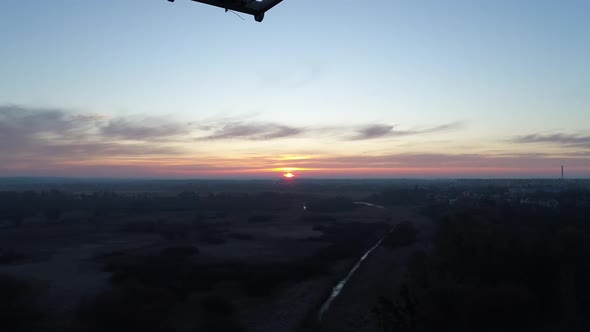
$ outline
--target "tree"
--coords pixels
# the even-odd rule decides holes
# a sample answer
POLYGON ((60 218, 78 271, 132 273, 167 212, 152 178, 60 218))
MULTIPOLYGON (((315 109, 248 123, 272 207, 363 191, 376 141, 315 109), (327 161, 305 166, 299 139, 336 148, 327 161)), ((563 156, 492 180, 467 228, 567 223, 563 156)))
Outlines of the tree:
POLYGON ((47 220, 51 222, 55 222, 58 221, 61 216, 62 212, 61 209, 57 208, 47 208, 44 213, 47 220))
POLYGON ((37 301, 44 288, 30 281, 29 281, 10 276, 0 275, 0 331, 7 332, 19 332, 38 331, 40 323, 44 320, 44 310, 39 306, 37 301))

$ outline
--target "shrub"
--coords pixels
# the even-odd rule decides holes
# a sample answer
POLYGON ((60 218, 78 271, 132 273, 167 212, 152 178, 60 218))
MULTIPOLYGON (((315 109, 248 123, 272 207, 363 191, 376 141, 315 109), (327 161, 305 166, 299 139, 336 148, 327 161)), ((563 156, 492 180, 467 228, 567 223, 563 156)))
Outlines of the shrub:
POLYGON ((25 259, 25 257, 23 254, 13 251, 0 249, 0 264, 11 264, 16 263, 25 259))
POLYGON ((191 246, 187 246, 185 247, 172 247, 164 249, 160 254, 162 256, 169 259, 183 259, 188 258, 195 255, 199 253, 199 251, 197 247, 191 246))
POLYGON ((239 240, 253 240, 254 238, 254 236, 250 234, 242 233, 232 233, 228 235, 231 238, 239 240))
POLYGON ((251 216, 248 218, 248 222, 255 223, 261 223, 268 222, 272 220, 272 216, 266 215, 253 215, 255 216, 251 216))
POLYGON ((199 331, 240 332, 244 329, 239 325, 234 316, 234 308, 232 303, 222 296, 209 296, 202 300, 201 304, 202 316, 203 320, 199 331))
POLYGON ((172 296, 165 290, 140 284, 126 284, 101 293, 91 300, 81 305, 75 325, 75 331, 94 332, 126 332, 131 331, 154 332, 173 331, 169 323, 169 315, 175 303, 172 296))
POLYGON ((230 302, 225 298, 221 296, 208 296, 203 299, 201 303, 203 312, 208 315, 212 315, 223 316, 230 315, 234 313, 234 308, 231 302, 230 302))
POLYGON ((143 234, 144 233, 153 233, 156 231, 157 227, 156 223, 152 221, 136 221, 132 222, 129 222, 125 224, 120 228, 123 232, 143 234))
POLYGON ((396 226, 392 231, 384 240, 382 244, 385 246, 394 248, 408 246, 413 244, 416 242, 418 233, 414 226, 411 222, 403 222, 396 226))
POLYGON ((38 303, 38 299, 44 289, 41 285, 34 282, 10 276, 0 275, 0 331, 5 332, 19 332, 38 331, 40 325, 43 321, 45 317, 44 312, 38 303))
POLYGON ((170 223, 163 221, 158 221, 158 231, 160 235, 166 239, 170 240, 183 239, 187 238, 190 231, 190 227, 188 225, 179 223, 170 223))

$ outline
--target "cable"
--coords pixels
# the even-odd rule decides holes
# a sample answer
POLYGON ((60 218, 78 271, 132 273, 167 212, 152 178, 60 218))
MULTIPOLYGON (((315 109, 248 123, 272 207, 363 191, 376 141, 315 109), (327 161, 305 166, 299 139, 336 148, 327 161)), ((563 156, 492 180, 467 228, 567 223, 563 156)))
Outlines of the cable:
POLYGON ((245 21, 245 19, 237 13, 232 10, 226 9, 225 10, 226 12, 230 12, 232 13, 241 19, 245 21))

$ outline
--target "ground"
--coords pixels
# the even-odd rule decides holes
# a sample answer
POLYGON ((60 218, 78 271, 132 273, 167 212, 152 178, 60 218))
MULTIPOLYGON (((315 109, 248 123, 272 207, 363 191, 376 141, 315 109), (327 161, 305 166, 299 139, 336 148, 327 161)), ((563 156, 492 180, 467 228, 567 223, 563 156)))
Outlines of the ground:
MULTIPOLYGON (((255 268, 261 264, 272 273, 274 264, 299 264, 303 270, 310 258, 321 261, 321 272, 310 272, 309 276, 297 277, 292 280, 287 276, 266 296, 250 296, 238 279, 221 276, 229 280, 218 283, 210 291, 193 293, 184 304, 198 303, 213 295, 228 299, 234 309, 232 316, 245 331, 295 331, 313 316, 332 288, 362 254, 365 248, 373 244, 393 222, 392 212, 365 206, 347 206, 344 210, 331 206, 345 201, 351 203, 355 197, 340 197, 336 203, 330 201, 326 208, 303 210, 301 202, 313 205, 313 198, 287 197, 282 209, 259 207, 246 211, 227 212, 226 207, 194 209, 190 211, 139 213, 115 213, 110 216, 95 216, 88 212, 63 213, 59 220, 50 222, 38 216, 28 219, 19 227, 8 227, 0 230, 0 242, 3 250, 21 254, 23 259, 0 265, 0 273, 44 282, 49 286, 40 301, 62 315, 75 315, 80 304, 112 288, 112 271, 105 270, 105 258, 113 254, 140 257, 158 254, 167 248, 195 246, 199 253, 190 259, 197 266, 213 266, 221 264, 246 264, 255 268), (166 231, 168 224, 181 228, 181 234, 166 231), (342 248, 346 249, 344 254, 337 253, 342 248), (371 231, 363 233, 363 229, 368 227, 371 231), (159 230, 151 230, 154 224, 159 230)), ((189 331, 195 327, 194 314, 184 314, 182 309, 174 314, 178 329, 189 331)), ((220 203, 210 199, 207 204, 220 203)))

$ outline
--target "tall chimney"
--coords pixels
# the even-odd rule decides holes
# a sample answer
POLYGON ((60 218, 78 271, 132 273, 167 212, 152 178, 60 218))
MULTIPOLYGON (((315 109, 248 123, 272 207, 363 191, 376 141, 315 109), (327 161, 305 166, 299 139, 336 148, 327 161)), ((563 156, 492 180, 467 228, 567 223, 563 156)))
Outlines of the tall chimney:
POLYGON ((561 165, 561 178, 564 179, 564 167, 565 166, 561 165))

